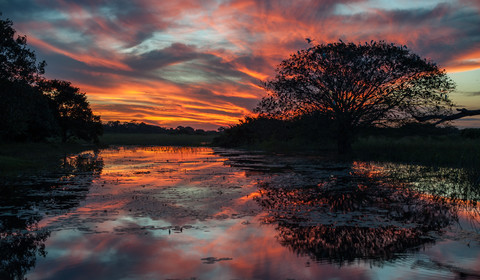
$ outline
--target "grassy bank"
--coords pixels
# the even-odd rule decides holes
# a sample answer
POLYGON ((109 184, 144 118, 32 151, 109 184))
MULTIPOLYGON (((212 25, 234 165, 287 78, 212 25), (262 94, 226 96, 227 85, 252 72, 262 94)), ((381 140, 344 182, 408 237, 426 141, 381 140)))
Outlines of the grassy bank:
POLYGON ((471 139, 458 136, 412 136, 408 137, 394 138, 377 136, 373 137, 368 137, 360 138, 354 143, 353 148, 357 157, 367 160, 392 161, 410 163, 416 163, 428 165, 451 166, 459 167, 480 168, 480 139, 471 139))
POLYGON ((431 166, 443 166, 469 168, 476 168, 480 169, 480 139, 474 139, 463 137, 459 135, 415 136, 392 137, 375 135, 376 136, 361 137, 357 138, 353 145, 353 154, 346 156, 337 156, 336 145, 334 140, 323 139, 316 142, 303 139, 296 139, 285 141, 274 140, 257 142, 250 145, 237 146, 236 148, 255 150, 262 150, 268 152, 282 153, 294 155, 307 154, 323 155, 334 158, 350 160, 379 161, 386 161, 426 165, 431 166))
POLYGON ((272 140, 257 142, 252 144, 246 145, 242 145, 231 147, 235 149, 240 149, 258 151, 264 151, 270 153, 277 153, 293 155, 300 155, 317 154, 324 155, 326 154, 334 156, 337 154, 336 149, 336 143, 333 141, 328 141, 324 139, 321 141, 316 142, 312 141, 307 141, 304 139, 291 139, 293 140, 284 141, 272 140))
MULTIPOLYGON (((90 149, 99 148, 94 145, 75 143, 38 143, 26 142, 20 143, 4 142, 0 144, 0 177, 17 176, 24 174, 29 174, 39 172, 46 169, 53 168, 64 156, 81 152, 90 149)), ((100 138, 101 147, 105 147, 109 145, 147 145, 170 146, 199 146, 206 145, 212 142, 214 135, 192 135, 150 134, 115 134, 105 134, 100 138)))
POLYGON ((199 135, 177 134, 151 134, 129 133, 109 133, 104 135, 100 138, 100 142, 104 145, 147 145, 170 146, 202 146, 210 144, 215 136, 213 135, 199 135))
POLYGON ((95 146, 82 144, 70 143, 36 143, 28 142, 20 143, 4 142, 0 144, 0 177, 11 176, 15 176, 39 172, 50 168, 54 168, 64 156, 81 152, 90 149, 96 148, 95 146))

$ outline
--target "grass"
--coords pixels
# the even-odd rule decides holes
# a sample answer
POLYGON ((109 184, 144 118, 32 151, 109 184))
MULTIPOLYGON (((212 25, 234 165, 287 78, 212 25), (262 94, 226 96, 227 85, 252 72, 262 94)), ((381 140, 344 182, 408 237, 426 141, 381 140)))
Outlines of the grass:
POLYGON ((110 133, 108 134, 104 134, 100 139, 100 143, 104 145, 147 145, 170 146, 202 146, 210 144, 215 136, 216 135, 190 135, 184 134, 180 135, 162 134, 137 134, 129 133, 131 134, 123 133, 110 133))
POLYGON ((405 136, 401 137, 389 136, 377 136, 360 137, 353 144, 353 155, 338 156, 336 150, 336 142, 332 139, 325 139, 316 141, 307 141, 304 139, 295 139, 287 141, 274 140, 266 141, 252 145, 238 147, 243 149, 258 150, 269 152, 283 153, 296 155, 301 154, 312 154, 325 156, 342 160, 386 161, 413 164, 421 164, 431 166, 438 166, 466 168, 475 168, 480 170, 480 139, 472 139, 463 137, 459 135, 415 136, 405 136))
MULTIPOLYGON (((81 143, 40 143, 24 142, 20 143, 6 142, 0 142, 0 177, 20 176, 24 174, 39 173, 43 170, 55 168, 58 163, 64 156, 81 152, 90 149, 95 149, 99 147, 91 144, 81 143)), ((158 134, 104 134, 100 140, 101 146, 116 145, 141 145, 176 146, 200 146, 210 144, 215 135, 180 135, 158 134)))
POLYGON ((88 149, 97 148, 92 145, 87 145, 71 143, 59 144, 61 143, 34 143, 28 142, 24 143, 0 142, 0 177, 5 177, 20 176, 23 174, 33 174, 41 172, 49 168, 55 168, 61 158, 67 155, 78 153, 88 149))
MULTIPOLYGON (((0 142, 0 177, 20 176, 24 174, 38 173, 49 168, 56 168, 56 164, 66 155, 79 153, 88 149, 94 149, 99 147, 91 144, 81 143, 41 143, 23 142, 25 143, 0 142)), ((102 146, 115 145, 141 145, 176 146, 200 146, 210 144, 215 135, 180 135, 158 134, 106 134, 101 137, 100 142, 102 146)))
POLYGON ((480 140, 464 138, 460 136, 451 135, 449 136, 415 136, 396 138, 376 136, 372 137, 360 138, 354 143, 353 148, 357 157, 368 160, 391 161, 431 165, 476 168, 480 168, 480 140))
POLYGON ((268 152, 289 154, 294 155, 317 154, 326 155, 324 154, 332 155, 336 155, 336 143, 332 141, 321 141, 317 142, 311 141, 306 141, 303 139, 294 138, 294 139, 287 141, 274 141, 276 140, 265 141, 248 146, 242 146, 238 148, 250 150, 260 150, 268 152))
POLYGON ((34 165, 33 161, 29 160, 22 159, 10 156, 8 156, 0 155, 0 171, 9 171, 28 168, 33 167, 34 165))

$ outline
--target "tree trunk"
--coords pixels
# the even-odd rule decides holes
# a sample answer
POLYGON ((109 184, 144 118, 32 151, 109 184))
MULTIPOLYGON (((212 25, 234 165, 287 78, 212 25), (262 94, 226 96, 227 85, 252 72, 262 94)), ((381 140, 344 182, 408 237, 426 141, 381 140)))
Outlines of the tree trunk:
POLYGON ((464 108, 456 110, 460 113, 458 113, 450 115, 430 115, 418 117, 413 116, 417 121, 422 122, 428 121, 431 120, 436 120, 435 125, 448 121, 459 119, 467 116, 471 116, 480 115, 480 110, 468 110, 464 108))
POLYGON ((64 129, 62 129, 62 143, 66 143, 68 139, 67 138, 67 131, 64 129))
POLYGON ((353 131, 351 127, 351 125, 343 123, 339 123, 337 129, 337 150, 338 154, 343 155, 350 154, 352 153, 353 131))
POLYGON ((339 134, 339 137, 337 139, 337 150, 338 154, 343 155, 347 155, 352 153, 352 142, 351 137, 341 137, 339 134))

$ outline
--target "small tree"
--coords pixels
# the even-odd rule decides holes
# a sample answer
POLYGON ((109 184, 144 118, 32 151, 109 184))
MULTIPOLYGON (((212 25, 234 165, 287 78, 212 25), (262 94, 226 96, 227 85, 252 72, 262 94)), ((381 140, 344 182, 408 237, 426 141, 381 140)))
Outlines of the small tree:
POLYGON ((61 132, 62 142, 66 142, 69 138, 74 136, 84 140, 98 142, 98 136, 103 134, 103 128, 100 119, 100 117, 93 114, 85 94, 80 92, 79 88, 72 86, 70 82, 58 80, 43 80, 38 83, 38 87, 51 101, 52 107, 55 113, 61 132))
POLYGON ((381 41, 362 44, 345 43, 341 41, 337 43, 314 45, 307 49, 299 51, 282 62, 276 70, 276 78, 264 82, 264 87, 269 93, 263 98, 256 109, 260 114, 283 118, 288 118, 317 111, 330 119, 336 136, 339 153, 350 152, 353 138, 359 127, 380 123, 389 124, 400 121, 410 120, 427 115, 448 113, 453 105, 447 95, 456 87, 444 70, 439 69, 436 64, 421 58, 408 50, 406 46, 399 46, 381 41))

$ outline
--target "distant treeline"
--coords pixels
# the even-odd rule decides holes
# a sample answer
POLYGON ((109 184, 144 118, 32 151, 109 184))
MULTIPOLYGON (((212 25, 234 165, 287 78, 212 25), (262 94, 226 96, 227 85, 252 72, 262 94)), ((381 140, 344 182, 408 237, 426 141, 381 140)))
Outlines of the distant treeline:
POLYGON ((176 128, 166 128, 158 126, 146 124, 147 123, 134 121, 126 122, 114 121, 110 121, 103 124, 103 131, 106 133, 134 133, 157 134, 177 134, 200 135, 215 135, 219 133, 216 131, 208 131, 201 129, 195 129, 191 127, 187 126, 188 127, 179 126, 176 128))

